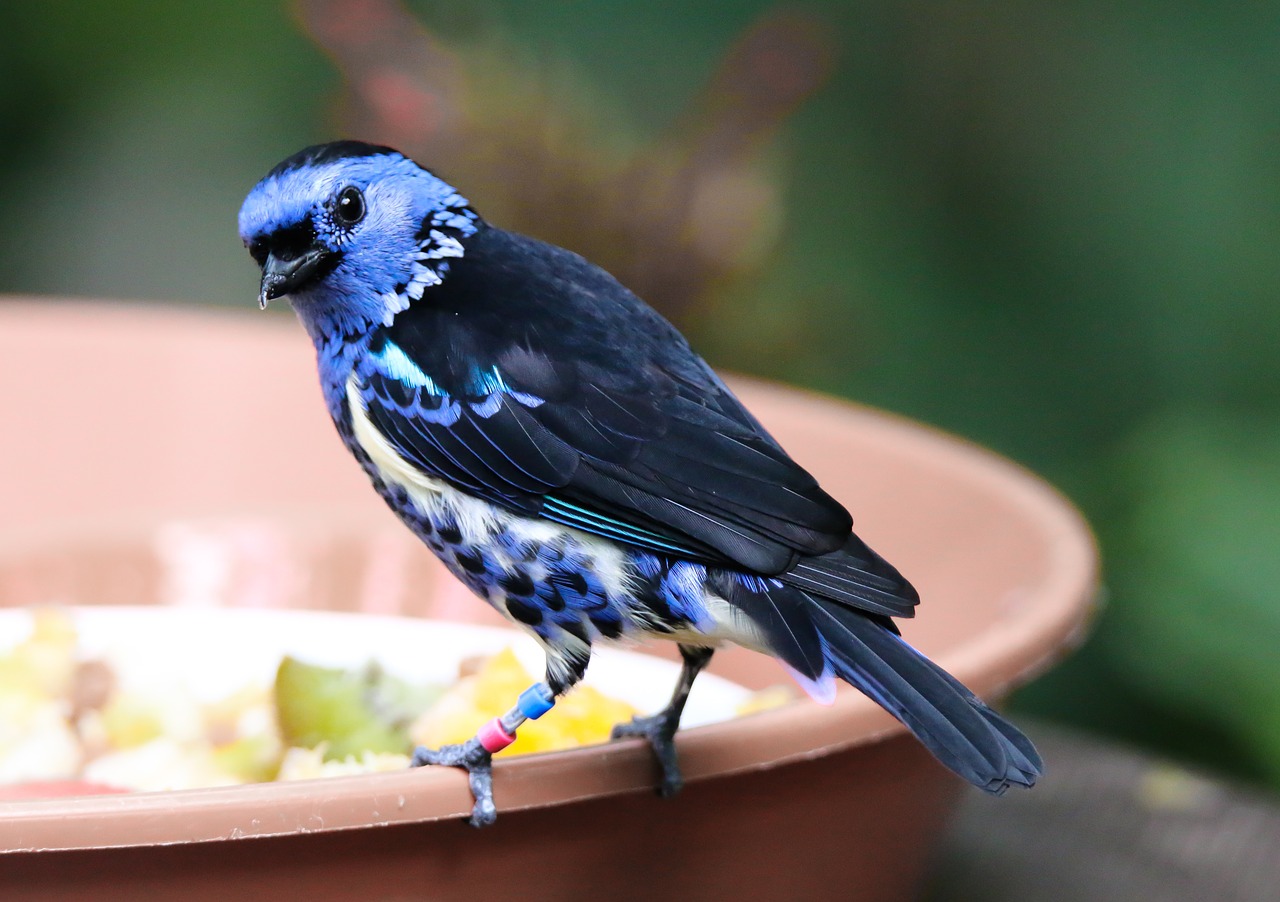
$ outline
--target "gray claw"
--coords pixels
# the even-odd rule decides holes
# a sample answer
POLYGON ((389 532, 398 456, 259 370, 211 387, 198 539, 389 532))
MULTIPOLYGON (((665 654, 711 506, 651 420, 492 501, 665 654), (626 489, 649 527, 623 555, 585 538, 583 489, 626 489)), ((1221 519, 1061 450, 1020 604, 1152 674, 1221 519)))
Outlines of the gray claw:
POLYGON ((438 765, 460 767, 467 771, 474 802, 472 814, 469 823, 476 828, 491 825, 496 819, 496 808, 493 797, 492 780, 492 754, 481 745, 478 739, 473 738, 464 743, 444 746, 439 749, 417 748, 412 757, 411 766, 438 765))
POLYGON ((654 753, 662 772, 662 778, 657 790, 661 797, 668 798, 678 793, 683 785, 683 779, 679 766, 674 740, 675 727, 670 718, 660 713, 652 716, 635 716, 630 722, 614 725, 611 735, 611 739, 642 738, 647 740, 654 753))

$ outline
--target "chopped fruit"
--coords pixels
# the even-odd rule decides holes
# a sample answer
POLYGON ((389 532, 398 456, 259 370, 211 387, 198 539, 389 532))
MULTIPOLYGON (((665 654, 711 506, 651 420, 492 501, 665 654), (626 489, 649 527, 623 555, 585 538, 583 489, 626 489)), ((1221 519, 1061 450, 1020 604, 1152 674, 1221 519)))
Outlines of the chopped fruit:
MULTIPOLYGON (((506 712, 520 693, 535 680, 508 648, 484 662, 476 672, 459 680, 413 724, 409 731, 415 743, 433 748, 465 741, 485 722, 506 712)), ((604 695, 591 686, 579 686, 560 699, 555 707, 540 719, 526 722, 519 729, 515 743, 497 754, 508 755, 549 751, 608 741, 614 724, 629 720, 636 712, 630 705, 604 695)))
MULTIPOLYGON (((512 650, 463 660, 451 686, 415 684, 388 673, 374 663, 350 670, 317 666, 286 656, 279 663, 274 684, 232 683, 226 694, 214 700, 197 698, 183 682, 183 675, 139 674, 136 661, 81 649, 74 612, 49 607, 30 611, 30 630, 0 653, 0 800, 115 792, 154 791, 399 770, 407 767, 414 745, 435 747, 467 741, 486 722, 507 712, 534 680, 512 650)), ((543 752, 609 741, 613 726, 630 720, 636 709, 585 684, 564 695, 542 718, 525 722, 503 755, 543 752)), ((746 701, 740 714, 771 707, 791 699, 784 690, 767 690, 746 701)))
POLYGON ((406 730, 411 717, 430 703, 431 697, 440 694, 435 690, 418 690, 373 666, 354 671, 317 667, 286 656, 278 669, 275 690, 278 723, 285 745, 312 748, 326 742, 328 758, 339 760, 364 751, 408 753, 411 741, 406 730))

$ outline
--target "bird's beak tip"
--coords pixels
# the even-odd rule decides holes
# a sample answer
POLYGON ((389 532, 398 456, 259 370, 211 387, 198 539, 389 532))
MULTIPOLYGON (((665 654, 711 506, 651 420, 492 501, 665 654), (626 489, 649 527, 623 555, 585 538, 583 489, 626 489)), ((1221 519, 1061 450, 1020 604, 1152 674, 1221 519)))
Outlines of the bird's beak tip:
POLYGON ((260 286, 259 299, 260 308, 265 309, 269 302, 304 289, 316 279, 317 273, 332 253, 322 248, 313 247, 300 255, 283 260, 273 255, 269 256, 264 264, 260 286))
POLYGON ((259 299, 260 309, 265 310, 270 302, 286 295, 290 287, 287 280, 287 276, 277 272, 268 271, 263 274, 260 286, 259 299))

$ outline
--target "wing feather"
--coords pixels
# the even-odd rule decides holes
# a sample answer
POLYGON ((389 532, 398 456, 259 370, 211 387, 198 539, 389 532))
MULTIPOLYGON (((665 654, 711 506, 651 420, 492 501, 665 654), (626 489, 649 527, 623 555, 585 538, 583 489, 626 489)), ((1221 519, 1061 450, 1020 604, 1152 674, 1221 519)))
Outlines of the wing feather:
POLYGON ((796 587, 864 600, 877 610, 902 609, 902 579, 890 580, 873 568, 822 563, 797 568, 798 562, 838 557, 850 537, 850 515, 790 458, 671 326, 602 271, 566 251, 487 226, 470 239, 463 257, 452 262, 448 279, 382 329, 357 375, 371 421, 407 461, 498 504, 644 548, 765 575, 797 571, 796 587))

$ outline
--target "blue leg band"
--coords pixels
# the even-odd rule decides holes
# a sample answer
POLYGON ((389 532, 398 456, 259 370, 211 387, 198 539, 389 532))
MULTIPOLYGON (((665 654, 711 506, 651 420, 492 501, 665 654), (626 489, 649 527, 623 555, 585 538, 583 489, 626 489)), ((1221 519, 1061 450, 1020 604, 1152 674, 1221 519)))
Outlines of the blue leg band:
POLYGON ((555 699, 549 687, 544 683, 538 683, 523 692, 519 697, 516 704, 516 709, 528 719, 538 719, 555 705, 555 699))

